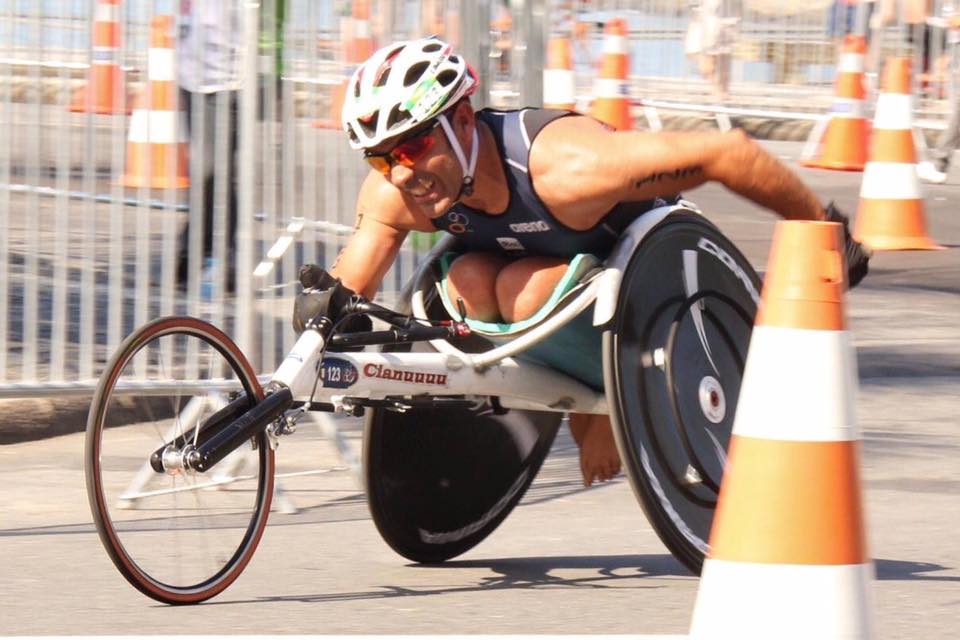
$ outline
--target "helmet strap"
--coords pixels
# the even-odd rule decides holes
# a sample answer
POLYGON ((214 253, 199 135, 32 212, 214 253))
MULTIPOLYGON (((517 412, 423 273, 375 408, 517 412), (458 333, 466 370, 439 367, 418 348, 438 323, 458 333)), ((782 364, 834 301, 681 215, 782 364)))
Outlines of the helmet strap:
POLYGON ((474 186, 474 173, 478 157, 478 143, 476 126, 473 127, 472 134, 470 156, 469 163, 455 134, 445 115, 441 114, 438 118, 450 144, 461 165, 463 173, 463 181, 457 198, 472 195, 474 186))

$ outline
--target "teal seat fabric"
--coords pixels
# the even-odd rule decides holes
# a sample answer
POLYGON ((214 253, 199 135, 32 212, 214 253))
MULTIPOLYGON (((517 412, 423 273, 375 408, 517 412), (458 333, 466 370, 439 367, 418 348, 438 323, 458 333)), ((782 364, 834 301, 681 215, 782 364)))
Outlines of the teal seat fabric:
MULTIPOLYGON (((534 361, 567 374, 597 390, 603 390, 602 356, 601 352, 602 330, 592 324, 592 304, 572 320, 545 339, 522 352, 521 357, 534 361)), ((547 301, 534 315, 525 320, 513 323, 495 323, 466 319, 467 325, 476 333, 499 345, 508 342, 537 325, 557 310, 566 299, 574 294, 577 287, 586 277, 595 273, 602 263, 598 258, 589 254, 577 254, 569 264, 567 270, 547 301)), ((440 258, 440 296, 445 309, 452 318, 461 319, 456 306, 450 299, 447 291, 446 280, 450 265, 458 254, 449 251, 440 258)))

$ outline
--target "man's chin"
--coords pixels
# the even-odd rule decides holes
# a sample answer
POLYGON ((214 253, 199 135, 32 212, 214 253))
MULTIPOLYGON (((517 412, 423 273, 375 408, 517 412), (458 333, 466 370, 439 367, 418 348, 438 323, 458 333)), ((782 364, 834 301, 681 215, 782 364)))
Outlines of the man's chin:
POLYGON ((452 199, 445 197, 441 197, 432 202, 427 202, 418 204, 422 212, 428 217, 433 219, 442 217, 454 203, 452 199))

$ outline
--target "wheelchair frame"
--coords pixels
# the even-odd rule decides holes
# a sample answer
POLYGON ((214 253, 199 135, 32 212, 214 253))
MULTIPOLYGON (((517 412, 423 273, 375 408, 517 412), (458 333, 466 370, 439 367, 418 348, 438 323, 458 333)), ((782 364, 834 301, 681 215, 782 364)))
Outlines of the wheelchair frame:
MULTIPOLYGON (((323 341, 318 331, 305 330, 270 380, 290 390, 295 401, 331 403, 337 410, 351 410, 351 398, 378 399, 400 395, 465 395, 481 397, 497 396, 502 407, 543 411, 609 414, 606 396, 569 376, 538 364, 513 357, 551 334, 595 302, 593 324, 600 327, 613 317, 626 264, 649 231, 673 212, 700 213, 690 202, 653 209, 634 221, 622 235, 600 273, 584 283, 568 304, 534 328, 503 345, 479 354, 464 353, 444 339, 429 341, 437 353, 363 352, 324 354, 323 341), (324 386, 314 385, 318 372, 322 373, 324 386)), ((450 247, 452 239, 437 246, 419 268, 405 292, 410 295, 414 316, 426 319, 424 283, 433 257, 450 247)))

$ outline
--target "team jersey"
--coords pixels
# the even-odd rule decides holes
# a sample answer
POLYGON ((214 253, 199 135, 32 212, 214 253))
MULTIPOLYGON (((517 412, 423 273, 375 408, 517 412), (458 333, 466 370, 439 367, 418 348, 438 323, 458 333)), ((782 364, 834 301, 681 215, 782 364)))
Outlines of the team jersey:
POLYGON ((637 217, 653 208, 675 202, 675 197, 617 204, 596 226, 586 230, 574 230, 557 221, 535 192, 528 168, 529 154, 532 143, 543 127, 558 118, 577 114, 567 111, 528 108, 508 111, 484 109, 476 113, 477 118, 490 127, 499 150, 509 189, 509 202, 503 214, 489 214, 458 202, 443 215, 432 220, 435 228, 452 233, 468 250, 504 253, 513 256, 538 255, 568 258, 581 253, 589 253, 602 257, 607 255, 624 229, 637 217))

